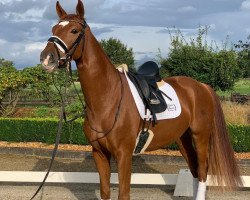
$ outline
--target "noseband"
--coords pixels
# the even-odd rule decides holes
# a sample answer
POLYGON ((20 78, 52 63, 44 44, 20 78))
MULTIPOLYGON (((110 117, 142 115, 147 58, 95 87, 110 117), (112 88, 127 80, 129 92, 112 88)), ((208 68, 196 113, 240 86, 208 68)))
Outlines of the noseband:
POLYGON ((85 29, 87 26, 85 19, 82 24, 82 22, 75 20, 62 20, 58 22, 60 23, 63 22, 74 22, 78 23, 82 25, 82 30, 75 41, 74 42, 71 46, 70 49, 63 40, 57 36, 53 36, 48 39, 48 42, 52 42, 54 45, 56 49, 58 57, 58 68, 64 68, 68 65, 65 65, 70 62, 74 53, 75 53, 76 49, 80 43, 82 39, 84 39, 85 34, 84 33, 85 29), (65 54, 65 58, 61 58, 59 50, 60 50, 65 54))

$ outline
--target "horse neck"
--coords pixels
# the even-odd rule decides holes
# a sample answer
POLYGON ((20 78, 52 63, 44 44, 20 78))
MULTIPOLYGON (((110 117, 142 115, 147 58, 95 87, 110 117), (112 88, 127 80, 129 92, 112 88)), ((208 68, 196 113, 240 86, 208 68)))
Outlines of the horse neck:
POLYGON ((91 116, 95 117, 101 115, 101 113, 113 112, 113 108, 118 105, 116 105, 120 96, 120 80, 118 72, 108 58, 101 47, 99 43, 93 35, 88 27, 85 31, 85 37, 84 50, 81 58, 76 62, 80 79, 82 90, 84 94, 86 104, 91 116))

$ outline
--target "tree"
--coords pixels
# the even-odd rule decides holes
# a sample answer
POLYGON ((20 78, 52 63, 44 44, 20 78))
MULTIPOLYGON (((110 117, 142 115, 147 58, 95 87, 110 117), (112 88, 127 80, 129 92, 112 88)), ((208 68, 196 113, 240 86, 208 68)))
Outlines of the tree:
MULTIPOLYGON (((52 74, 47 73, 41 66, 42 65, 38 65, 34 67, 25 68, 23 71, 23 75, 24 73, 26 78, 27 76, 29 90, 26 90, 32 93, 28 95, 26 91, 26 96, 29 95, 40 98, 47 101, 48 102, 53 105, 54 104, 60 102, 60 97, 58 92, 57 89, 62 90, 62 89, 65 85, 66 77, 65 70, 59 70, 55 72, 52 74)), ((67 87, 70 83, 70 81, 68 78, 67 87)))
POLYGON ((224 91, 232 88, 235 82, 240 76, 240 68, 238 67, 237 56, 236 52, 231 49, 229 50, 226 49, 226 43, 224 49, 220 50, 217 46, 214 49, 212 45, 208 45, 206 39, 208 29, 207 27, 203 28, 200 27, 198 30, 198 34, 196 38, 190 38, 190 42, 187 42, 179 30, 176 31, 173 37, 170 33, 171 39, 171 47, 169 55, 167 59, 162 59, 161 66, 167 70, 171 76, 182 75, 191 77, 197 80, 208 84, 216 90, 220 89, 224 91))
POLYGON ((248 39, 244 42, 241 40, 238 41, 238 43, 234 44, 235 49, 238 51, 238 64, 242 71, 242 76, 243 78, 247 78, 250 77, 250 35, 246 38, 248 39))
POLYGON ((119 40, 117 39, 111 38, 107 40, 101 40, 101 42, 100 43, 108 57, 109 57, 114 65, 125 64, 127 64, 129 68, 133 69, 134 67, 135 62, 132 48, 129 48, 125 45, 119 40))
POLYGON ((28 96, 37 97, 43 99, 47 101, 50 101, 52 93, 51 90, 52 80, 51 76, 42 69, 41 65, 36 65, 38 66, 25 68, 24 67, 23 72, 28 79, 28 83, 29 85, 25 95, 28 96))
MULTIPOLYGON (((61 102, 61 98, 57 90, 57 89, 62 90, 66 83, 68 88, 72 81, 68 78, 66 78, 66 74, 65 70, 59 70, 52 75, 48 73, 39 65, 32 67, 25 68, 22 70, 18 70, 13 66, 13 62, 8 60, 0 59, 0 116, 9 116, 14 113, 17 103, 20 99, 20 95, 33 100, 38 98, 44 100, 48 102, 52 105, 57 104, 61 102), (66 79, 69 82, 65 83, 66 79)), ((76 75, 72 78, 76 79, 76 75)), ((69 102, 69 99, 66 100, 69 102)))
POLYGON ((0 115, 5 116, 11 115, 13 112, 19 99, 21 89, 25 87, 27 84, 27 80, 25 76, 23 76, 22 72, 17 70, 13 65, 13 62, 2 59, 0 59, 0 115), (3 100, 7 101, 7 105, 3 105, 3 100))
POLYGON ((0 58, 0 67, 2 67, 6 66, 7 67, 12 66, 15 64, 11 61, 3 59, 5 58, 0 58))

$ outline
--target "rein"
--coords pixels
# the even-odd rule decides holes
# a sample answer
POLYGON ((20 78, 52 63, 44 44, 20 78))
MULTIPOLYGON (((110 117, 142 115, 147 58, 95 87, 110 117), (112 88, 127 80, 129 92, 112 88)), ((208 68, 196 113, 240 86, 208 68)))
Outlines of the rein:
MULTIPOLYGON (((40 191, 44 185, 48 177, 54 161, 58 148, 60 141, 62 130, 63 124, 63 120, 66 124, 72 122, 78 118, 83 116, 85 113, 86 107, 83 102, 78 92, 74 82, 73 80, 72 73, 71 63, 72 57, 81 41, 85 36, 84 31, 87 26, 87 24, 85 20, 84 19, 84 23, 74 20, 69 20, 69 22, 75 22, 80 24, 84 27, 83 28, 81 32, 75 41, 72 45, 71 48, 68 49, 67 45, 58 37, 57 36, 53 36, 48 39, 48 41, 54 43, 58 56, 59 60, 58 61, 58 68, 65 68, 66 72, 66 77, 64 90, 62 95, 60 90, 55 84, 54 78, 53 77, 53 82, 55 87, 60 95, 61 101, 60 119, 58 123, 58 128, 54 149, 53 149, 51 158, 48 169, 44 178, 37 190, 31 198, 30 200, 33 200, 40 191), (70 78, 70 80, 73 85, 79 99, 80 100, 83 107, 84 108, 82 113, 69 120, 67 120, 67 118, 65 110, 65 97, 67 93, 67 91, 68 75, 70 78), (65 58, 61 58, 59 50, 57 45, 58 45, 64 50, 65 54, 65 58)), ((102 133, 105 135, 94 140, 90 141, 91 142, 97 141, 99 139, 103 138, 112 131, 114 127, 117 122, 121 107, 121 105, 123 98, 124 91, 122 78, 119 71, 117 70, 121 84, 121 95, 115 116, 115 119, 110 129, 109 129, 105 131, 101 131, 96 129, 89 123, 90 129, 98 133, 102 133)), ((88 120, 88 118, 86 113, 86 117, 88 120)))
MULTIPOLYGON (((110 129, 109 129, 105 131, 102 130, 100 131, 96 129, 89 123, 89 126, 91 130, 97 132, 95 133, 100 133, 105 134, 101 137, 97 137, 99 138, 89 141, 91 142, 89 143, 94 142, 100 139, 105 137, 112 131, 114 127, 117 122, 121 107, 121 105, 123 98, 124 91, 123 82, 119 71, 117 69, 117 73, 118 72, 121 85, 121 97, 119 101, 119 102, 115 116, 115 119, 110 129)), ((86 117, 88 120, 88 117, 86 113, 86 117)))
POLYGON ((84 114, 84 110, 83 111, 82 113, 77 115, 68 121, 65 110, 66 105, 65 100, 65 98, 67 94, 67 89, 68 77, 70 77, 70 80, 74 86, 75 91, 84 109, 84 107, 84 105, 82 100, 78 92, 73 80, 71 66, 70 62, 69 62, 66 69, 65 68, 66 77, 65 81, 64 90, 62 94, 61 91, 57 86, 56 87, 55 81, 53 76, 53 83, 59 94, 61 99, 61 106, 60 115, 60 119, 58 123, 58 129, 54 148, 52 152, 51 158, 48 169, 44 178, 37 190, 34 194, 30 200, 33 200, 40 191, 44 185, 47 179, 52 167, 58 148, 60 142, 63 124, 63 120, 66 123, 70 123, 83 116, 84 114))
MULTIPOLYGON (((83 23, 73 20, 69 21, 80 23, 83 27, 81 32, 69 50, 67 46, 59 37, 55 36, 50 37, 48 41, 54 43, 58 56, 59 60, 58 61, 58 68, 66 68, 66 72, 68 70, 69 73, 71 78, 71 82, 72 82, 79 98, 83 106, 84 107, 83 103, 78 92, 77 91, 72 77, 71 60, 73 55, 81 40, 84 39, 84 31, 87 26, 85 19, 83 23), (57 46, 58 44, 65 52, 65 58, 61 58, 59 50, 57 46), (60 62, 63 61, 63 63, 60 62)), ((55 82, 54 84, 60 95, 61 99, 61 105, 62 103, 60 114, 60 119, 58 123, 58 129, 56 137, 55 145, 53 150, 48 170, 42 182, 30 200, 33 200, 40 191, 44 185, 47 179, 53 164, 58 148, 60 141, 62 130, 63 124, 63 120, 67 123, 72 122, 81 116, 77 116, 70 120, 67 120, 65 110, 65 99, 60 90, 56 87, 55 82)), ((66 74, 65 87, 64 91, 65 97, 67 92, 68 74, 66 74)), ((53 81, 54 83, 54 78, 53 81)))

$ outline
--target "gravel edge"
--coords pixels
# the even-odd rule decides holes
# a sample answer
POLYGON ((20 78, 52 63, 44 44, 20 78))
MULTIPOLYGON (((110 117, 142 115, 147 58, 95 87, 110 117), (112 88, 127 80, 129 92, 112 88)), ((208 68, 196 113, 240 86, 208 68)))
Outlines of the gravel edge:
MULTIPOLYGON (((138 155, 133 157, 133 162, 142 162, 149 164, 170 164, 172 165, 177 164, 186 165, 186 162, 183 157, 178 156, 154 155, 138 155)), ((0 147, 0 154, 10 154, 23 155, 32 156, 47 157, 51 157, 52 149, 36 148, 14 147, 0 147)), ((58 150, 57 153, 57 158, 73 159, 80 160, 86 160, 90 159, 91 160, 93 159, 92 154, 92 152, 86 151, 82 151, 62 150, 58 150)), ((250 166, 250 160, 248 159, 239 159, 238 162, 240 166, 250 166)))

